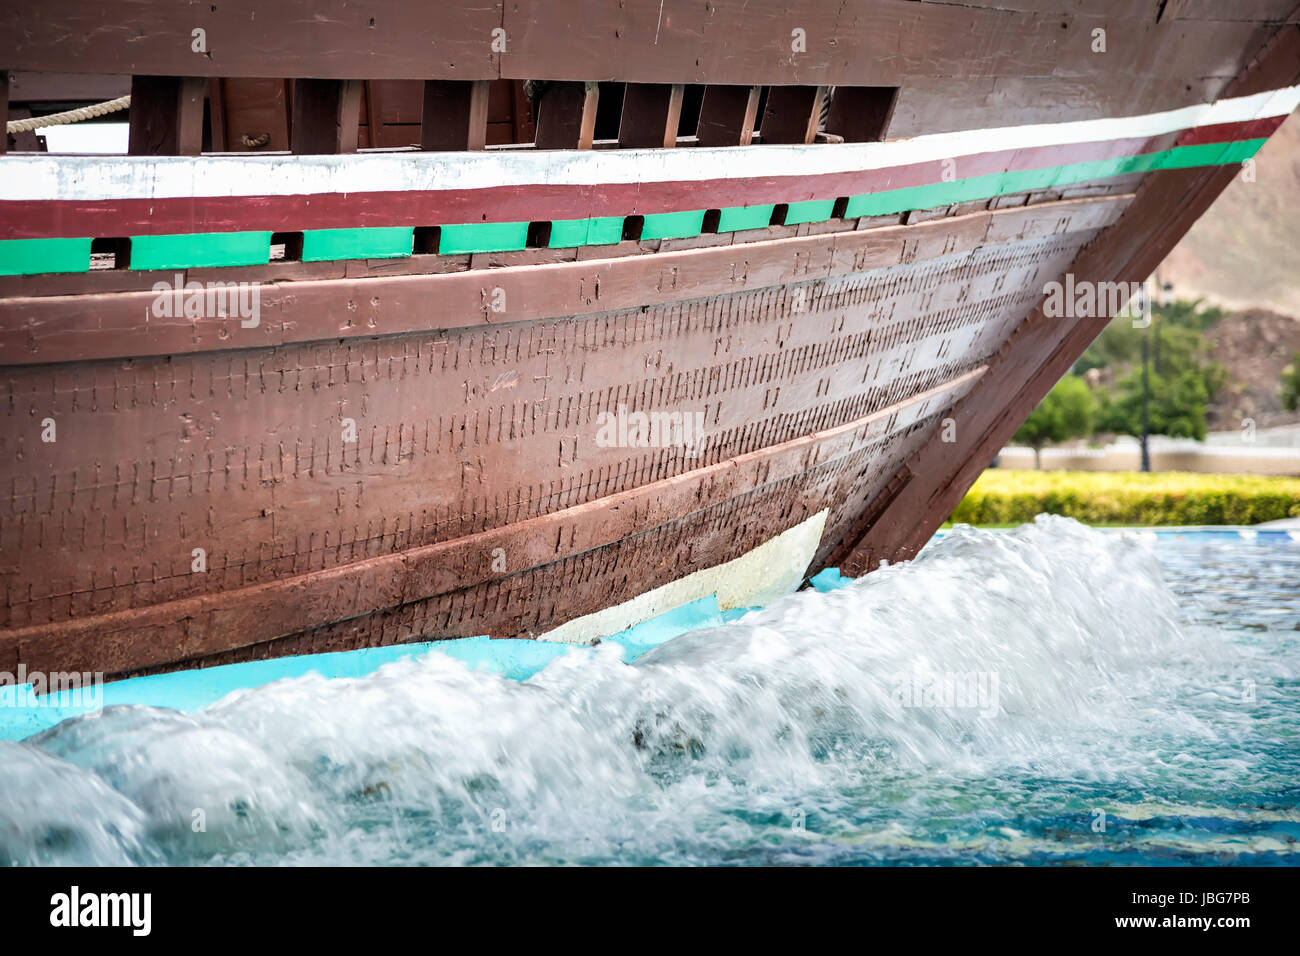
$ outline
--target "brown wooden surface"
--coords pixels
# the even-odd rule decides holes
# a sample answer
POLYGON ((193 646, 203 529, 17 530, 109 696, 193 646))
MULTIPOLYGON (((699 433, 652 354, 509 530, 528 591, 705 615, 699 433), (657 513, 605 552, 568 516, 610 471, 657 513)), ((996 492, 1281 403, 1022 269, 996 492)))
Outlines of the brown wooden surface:
POLYGON ((91 7, 77 0, 51 0, 31 9, 12 4, 0 9, 0 62, 18 70, 238 77, 349 77, 359 79, 534 79, 657 83, 775 84, 901 87, 893 135, 989 126, 1013 112, 1022 123, 1139 113, 1155 102, 1165 109, 1215 98, 1245 66, 1242 56, 1261 45, 1289 3, 1193 3, 1156 22, 1162 0, 1103 0, 1085 5, 1053 0, 1023 0, 1014 4, 877 0, 847 5, 811 0, 721 0, 710 5, 689 0, 626 0, 548 0, 527 4, 411 4, 401 0, 375 0, 363 6, 340 0, 234 0, 194 11, 166 0, 111 0, 91 7), (191 52, 191 30, 207 29, 208 56, 191 52), (1092 29, 1108 30, 1107 53, 1092 53, 1092 29), (791 30, 806 30, 807 51, 792 51, 791 30), (505 29, 505 52, 493 52, 493 29, 505 29))
MULTIPOLYGON (((1068 200, 1045 191, 1034 204, 981 211, 953 206, 837 233, 818 223, 756 231, 756 242, 711 246, 682 241, 567 251, 528 249, 514 258, 417 256, 416 268, 469 270, 414 275, 412 262, 288 264, 296 279, 263 287, 259 326, 149 318, 151 291, 7 298, 0 313, 0 412, 10 419, 0 434, 0 669, 85 669, 117 674, 457 635, 529 636, 724 561, 824 510, 827 530, 810 572, 841 555, 847 574, 915 553, 1008 436, 1104 323, 1045 319, 1038 307, 1045 282, 1071 271, 1089 281, 1143 278, 1236 171, 1189 169, 1143 176, 1137 194, 1068 200), (703 412, 708 440, 699 459, 672 448, 607 448, 594 440, 596 415, 619 407, 703 412), (44 417, 58 421, 59 441, 39 440, 44 417), (205 549, 209 571, 191 572, 192 548, 205 549), (956 421, 957 443, 940 441, 943 418, 956 421), (342 419, 358 424, 357 442, 339 440, 342 419), (510 306, 503 315, 489 308, 498 289, 510 306), (508 555, 505 573, 491 567, 497 547, 508 555)), ((1141 0, 1102 0, 1116 55, 1102 70, 1070 46, 1093 20, 1075 15, 1016 15, 1024 0, 961 4, 880 2, 857 7, 793 5, 808 18, 809 56, 770 57, 773 31, 788 35, 790 5, 582 4, 560 31, 550 2, 506 11, 510 58, 542 57, 558 71, 614 64, 634 82, 688 82, 689 62, 745 85, 760 66, 806 88, 829 83, 832 61, 867 85, 902 85, 890 135, 954 124, 1131 112, 1214 96, 1249 62, 1236 94, 1288 85, 1300 70, 1300 26, 1281 29, 1261 56, 1257 24, 1181 17, 1197 4, 1165 12, 1141 0)), ((365 69, 401 69, 401 49, 376 2, 365 14, 349 6, 339 21, 376 34, 365 69)), ((343 149, 348 135, 295 93, 295 137, 301 109, 324 145, 343 149)), ((0 31, 0 51, 37 48, 48 27, 40 10, 20 38, 0 31)), ((339 24, 300 25, 329 61, 356 42, 324 43, 339 24)), ((446 50, 426 51, 419 79, 445 79, 446 50)), ((423 8, 403 7, 414 51, 423 8)), ((382 131, 384 107, 371 95, 365 117, 382 131)), ((148 37, 124 55, 157 56, 148 37)))
MULTIPOLYGON (((497 318, 481 309, 485 284, 504 289, 514 321, 533 321, 561 315, 586 315, 650 303, 671 303, 686 293, 717 296, 731 289, 780 285, 793 277, 828 278, 899 263, 905 255, 914 258, 974 250, 983 242, 1048 235, 1052 229, 1094 230, 1111 222, 1127 199, 1122 196, 1018 208, 865 231, 812 233, 808 226, 786 227, 788 238, 654 255, 612 257, 605 246, 590 251, 594 258, 537 269, 524 267, 434 275, 361 276, 342 283, 322 277, 260 288, 261 322, 255 329, 240 329, 237 321, 194 322, 184 317, 140 319, 156 295, 137 278, 133 292, 5 299, 0 305, 0 363, 10 366, 66 361, 167 355, 314 341, 405 334, 427 327, 456 328, 490 323, 497 318), (673 283, 662 281, 664 269, 671 269, 673 283)), ((399 259, 392 267, 410 269, 399 259)))
POLYGON ((131 87, 132 104, 129 110, 129 153, 133 155, 199 155, 203 144, 204 99, 207 82, 201 77, 133 76, 131 87))
POLYGON ((759 86, 735 86, 709 85, 705 90, 697 133, 699 144, 706 147, 739 146, 750 145, 757 123, 757 114, 760 90, 759 86))
POLYGON ((485 149, 487 136, 489 81, 453 81, 431 80, 424 83, 422 121, 421 148, 425 150, 463 151, 485 149))
POLYGON ((590 149, 592 145, 600 94, 598 83, 556 82, 547 85, 537 105, 536 146, 541 149, 590 149))
POLYGON ((760 124, 760 132, 764 144, 808 144, 814 141, 826 92, 826 87, 774 86, 769 89, 760 124))
POLYGON ((841 136, 845 142, 867 142, 888 139, 888 129, 898 97, 898 89, 888 87, 837 87, 832 97, 826 127, 827 131, 841 136))
MULTIPOLYGON (((1001 447, 1107 323, 1106 317, 1068 321, 1047 318, 1038 305, 991 360, 988 374, 950 414, 956 424, 957 442, 944 442, 937 430, 906 464, 914 472, 927 478, 904 489, 874 524, 852 544, 842 569, 851 576, 874 570, 882 560, 896 561, 913 557, 952 510, 1001 447)), ((1069 271, 1087 281, 1143 281, 1238 173, 1238 168, 1211 167, 1175 171, 1147 178, 1126 214, 1072 264, 1069 271)), ((1249 70, 1230 87, 1231 95, 1245 95, 1300 83, 1300 25, 1279 29, 1251 63, 1249 70)))
MULTIPOLYGON (((488 143, 531 142, 532 133, 521 88, 524 79, 781 85, 900 88, 889 122, 890 137, 1002 125, 1012 113, 1019 122, 1049 122, 1154 111, 1213 100, 1246 65, 1244 52, 1262 45, 1286 4, 1198 4, 1171 10, 1156 0, 1079 5, 1030 0, 1005 8, 993 3, 921 3, 910 0, 874 0, 842 9, 810 0, 695 5, 684 0, 634 0, 618 6, 592 0, 567 0, 510 7, 430 7, 380 0, 362 10, 338 0, 326 0, 295 16, 306 1, 237 0, 210 13, 210 25, 153 0, 110 2, 103 14, 70 9, 73 0, 51 0, 10 31, 0 10, 0 62, 43 71, 62 71, 64 87, 74 71, 134 70, 137 74, 222 76, 224 86, 288 76, 367 79, 374 100, 406 101, 374 84, 492 78, 495 103, 514 103, 513 117, 489 119, 488 143), (209 57, 189 52, 189 33, 199 24, 209 30, 209 57), (808 51, 788 54, 792 25, 807 31, 808 51), (64 27, 95 19, 94 41, 64 27), (1107 30, 1107 52, 1092 52, 1092 30, 1107 30), (507 30, 505 53, 492 53, 493 29, 507 30)), ((280 133, 259 102, 230 97, 226 123, 242 127, 226 137, 227 149, 284 149, 284 145, 244 146, 244 139, 279 141, 280 133)), ((362 146, 403 146, 419 142, 420 100, 358 134, 362 146)))
POLYGON ((670 148, 675 146, 681 113, 684 84, 644 84, 628 83, 625 88, 618 136, 619 146, 626 148, 670 148))
POLYGON ((0 155, 4 155, 7 151, 8 143, 8 136, 6 126, 9 115, 9 94, 10 84, 8 71, 0 70, 0 155))
POLYGON ((363 85, 360 81, 299 79, 293 82, 290 136, 292 151, 297 154, 330 154, 356 152, 357 146, 363 85))

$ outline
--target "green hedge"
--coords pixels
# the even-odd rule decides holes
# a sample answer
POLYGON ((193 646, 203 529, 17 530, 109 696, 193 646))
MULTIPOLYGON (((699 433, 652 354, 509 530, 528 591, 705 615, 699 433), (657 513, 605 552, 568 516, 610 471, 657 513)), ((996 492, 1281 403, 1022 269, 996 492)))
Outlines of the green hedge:
POLYGON ((1277 519, 1300 516, 1300 478, 1245 475, 1222 475, 1175 472, 1156 473, 1037 471, 990 469, 984 472, 951 516, 951 522, 979 525, 1006 525, 1026 522, 1043 512, 1071 517, 1088 524, 1143 526, 1178 525, 1247 525, 1277 519))

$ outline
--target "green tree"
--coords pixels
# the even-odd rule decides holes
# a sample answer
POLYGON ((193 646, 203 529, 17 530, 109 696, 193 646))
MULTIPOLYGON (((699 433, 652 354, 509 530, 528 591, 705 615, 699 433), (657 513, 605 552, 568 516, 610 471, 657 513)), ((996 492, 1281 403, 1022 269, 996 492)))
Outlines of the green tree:
POLYGON ((1091 434, 1097 410, 1097 401, 1085 382, 1077 376, 1068 375, 1056 384, 1013 436, 1013 441, 1030 446, 1035 451, 1035 468, 1041 468, 1041 450, 1045 445, 1091 434))
MULTIPOLYGON (((1207 431, 1206 406, 1209 400, 1205 369, 1188 368, 1176 374, 1161 375, 1151 374, 1149 380, 1149 433, 1153 434, 1204 440, 1207 431)), ((1113 394, 1103 401, 1097 422, 1098 430, 1138 436, 1142 433, 1142 374, 1140 368, 1134 370, 1117 384, 1113 394)))
POLYGON ((1281 378, 1282 386, 1281 400, 1287 410, 1293 412, 1300 409, 1300 352, 1294 352, 1289 363, 1283 370, 1281 378))

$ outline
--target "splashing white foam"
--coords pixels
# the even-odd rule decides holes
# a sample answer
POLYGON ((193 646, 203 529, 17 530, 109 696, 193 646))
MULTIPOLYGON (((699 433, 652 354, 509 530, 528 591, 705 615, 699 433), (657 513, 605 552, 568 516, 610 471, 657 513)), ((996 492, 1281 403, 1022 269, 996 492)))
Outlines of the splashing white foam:
POLYGON ((612 644, 570 653, 522 684, 471 668, 438 652, 393 663, 362 679, 297 678, 233 694, 196 716, 147 708, 112 708, 5 748, 0 791, 0 862, 320 862, 715 861, 756 854, 766 859, 800 858, 813 843, 838 851, 944 842, 935 826, 969 831, 955 846, 985 846, 990 838, 970 835, 1019 800, 1059 813, 1089 806, 1076 792, 1099 784, 1156 787, 1173 780, 1207 786, 1254 772, 1258 762, 1245 749, 1221 746, 1244 726, 1218 703, 1239 652, 1222 634, 1179 628, 1178 609, 1147 541, 1097 533, 1065 519, 1043 518, 1010 534, 957 529, 910 564, 892 566, 832 593, 800 592, 731 624, 678 636, 629 667, 612 644))

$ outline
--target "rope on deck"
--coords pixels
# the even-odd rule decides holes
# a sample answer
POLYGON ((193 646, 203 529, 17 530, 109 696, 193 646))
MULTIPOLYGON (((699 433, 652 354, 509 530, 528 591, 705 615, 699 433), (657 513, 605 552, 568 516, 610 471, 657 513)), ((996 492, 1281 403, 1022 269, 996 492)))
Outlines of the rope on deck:
POLYGON ((101 116, 128 108, 132 99, 129 94, 115 99, 71 110, 39 117, 10 121, 6 122, 6 132, 11 133, 27 132, 43 128, 70 124, 101 116))

